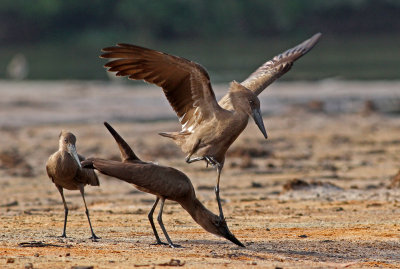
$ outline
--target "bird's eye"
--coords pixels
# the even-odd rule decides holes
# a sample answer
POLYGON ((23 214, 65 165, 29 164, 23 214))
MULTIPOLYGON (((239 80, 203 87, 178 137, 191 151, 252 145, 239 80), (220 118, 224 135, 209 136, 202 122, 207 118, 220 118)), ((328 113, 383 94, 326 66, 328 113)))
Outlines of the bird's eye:
POLYGON ((65 137, 64 142, 68 142, 68 141, 65 137))

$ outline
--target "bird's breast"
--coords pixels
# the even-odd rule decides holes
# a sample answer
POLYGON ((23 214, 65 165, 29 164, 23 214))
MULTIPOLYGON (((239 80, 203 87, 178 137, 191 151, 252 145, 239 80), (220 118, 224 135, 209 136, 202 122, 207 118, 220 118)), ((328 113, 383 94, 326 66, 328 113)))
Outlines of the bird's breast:
POLYGON ((59 185, 66 189, 74 190, 78 188, 77 183, 75 179, 77 172, 79 168, 76 162, 70 154, 61 152, 61 153, 54 155, 49 164, 47 164, 51 166, 52 174, 52 178, 55 184, 59 185))
POLYGON ((237 138, 247 125, 248 119, 248 115, 238 115, 234 113, 225 114, 225 116, 220 118, 216 118, 210 125, 199 129, 194 132, 188 145, 194 145, 195 141, 200 141, 198 148, 195 153, 195 155, 200 156, 212 156, 216 158, 220 159, 224 158, 225 153, 230 146, 237 138))

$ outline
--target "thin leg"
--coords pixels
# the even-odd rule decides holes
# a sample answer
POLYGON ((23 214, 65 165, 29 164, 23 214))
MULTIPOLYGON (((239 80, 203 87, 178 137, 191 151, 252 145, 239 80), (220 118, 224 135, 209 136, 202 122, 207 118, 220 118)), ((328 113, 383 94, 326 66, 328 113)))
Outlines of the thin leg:
POLYGON ((219 164, 217 164, 217 183, 215 188, 215 192, 218 205, 220 216, 221 219, 224 219, 224 216, 223 211, 219 194, 219 190, 220 176, 222 170, 222 166, 219 164))
POLYGON ((217 180, 215 190, 216 198, 218 205, 220 217, 222 219, 224 219, 223 209, 222 208, 221 201, 219 193, 219 189, 220 177, 222 171, 223 165, 218 162, 214 157, 210 156, 205 156, 206 161, 212 165, 214 167, 216 167, 217 171, 217 180))
POLYGON ((89 215, 89 213, 86 203, 84 195, 84 187, 82 184, 79 188, 84 202, 85 208, 85 212, 87 216, 88 220, 92 235, 90 238, 91 239, 94 241, 95 241, 100 238, 95 235, 93 231, 89 215))
POLYGON ((223 209, 222 208, 221 201, 219 193, 219 189, 220 177, 223 165, 220 164, 215 158, 211 156, 207 156, 191 159, 190 158, 190 154, 188 157, 187 155, 186 162, 188 162, 188 163, 201 160, 205 160, 207 164, 211 164, 212 166, 217 168, 217 183, 215 189, 216 198, 218 205, 220 217, 222 219, 224 219, 223 209))
POLYGON ((165 198, 161 198, 161 202, 160 209, 157 220, 170 246, 170 247, 175 248, 180 247, 182 246, 178 245, 173 244, 165 228, 163 223, 162 218, 163 209, 165 201, 165 198))
POLYGON ((167 243, 162 242, 159 237, 153 221, 153 214, 156 207, 158 203, 160 198, 158 196, 153 206, 148 215, 148 218, 150 222, 151 226, 153 230, 153 232, 156 238, 156 243, 153 245, 167 245, 167 243))
POLYGON ((56 186, 59 191, 61 195, 64 206, 65 215, 64 219, 64 223, 63 234, 61 236, 62 238, 66 238, 66 228, 68 212, 68 208, 63 194, 63 188, 61 186, 57 185, 56 186))

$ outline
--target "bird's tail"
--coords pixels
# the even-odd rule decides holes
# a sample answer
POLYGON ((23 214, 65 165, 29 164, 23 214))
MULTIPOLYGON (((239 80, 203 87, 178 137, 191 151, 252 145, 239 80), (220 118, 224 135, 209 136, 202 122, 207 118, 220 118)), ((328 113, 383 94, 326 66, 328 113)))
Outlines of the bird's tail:
POLYGON ((122 161, 133 161, 135 160, 140 161, 140 160, 135 154, 131 148, 121 136, 115 131, 111 125, 106 122, 104 122, 104 124, 114 138, 120 150, 121 157, 122 161))

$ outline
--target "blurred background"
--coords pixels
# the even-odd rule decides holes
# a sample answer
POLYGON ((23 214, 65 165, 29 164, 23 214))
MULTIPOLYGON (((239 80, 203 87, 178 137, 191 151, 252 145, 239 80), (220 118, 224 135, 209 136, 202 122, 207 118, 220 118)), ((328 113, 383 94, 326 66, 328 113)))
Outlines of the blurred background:
POLYGON ((262 63, 278 53, 299 43, 318 31, 324 33, 321 42, 311 53, 296 63, 296 72, 289 72, 280 80, 318 80, 329 78, 360 80, 393 80, 399 78, 400 62, 400 0, 333 0, 329 1, 307 0, 238 0, 234 1, 226 0, 170 0, 166 1, 128 0, 105 1, 99 0, 86 1, 76 0, 37 0, 33 2, 21 0, 1 0, 0 5, 0 79, 8 78, 38 80, 58 80, 62 79, 85 80, 104 80, 108 78, 103 65, 105 61, 98 58, 101 48, 122 42, 140 45, 182 56, 200 63, 207 68, 214 83, 243 79, 262 63))

